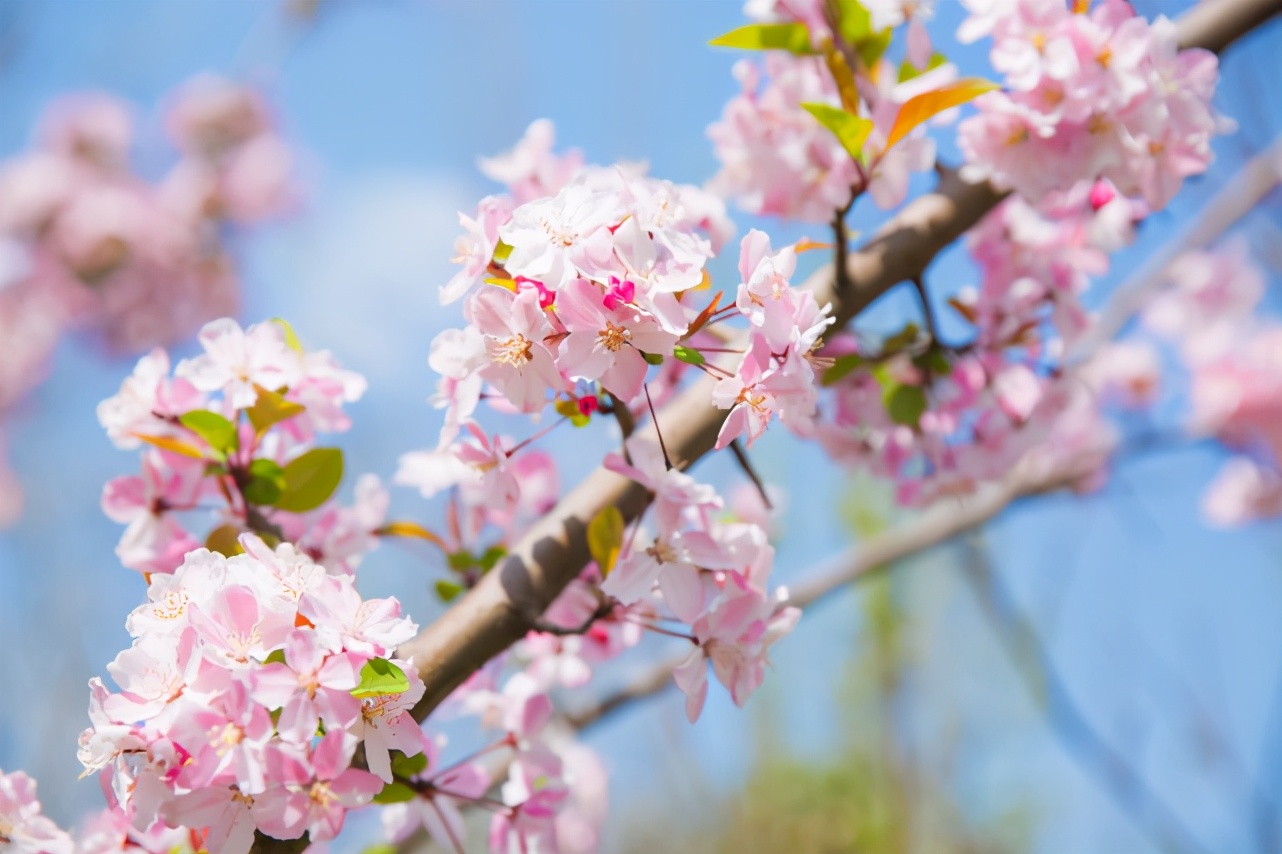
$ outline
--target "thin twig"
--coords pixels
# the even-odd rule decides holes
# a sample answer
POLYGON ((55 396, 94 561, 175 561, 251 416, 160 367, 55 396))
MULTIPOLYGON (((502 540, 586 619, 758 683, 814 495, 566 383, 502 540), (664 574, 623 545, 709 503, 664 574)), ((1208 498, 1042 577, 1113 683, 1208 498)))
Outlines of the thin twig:
POLYGON ((736 438, 730 444, 730 448, 738 463, 757 489, 766 508, 772 511, 773 507, 764 484, 753 466, 741 444, 740 440, 736 438))

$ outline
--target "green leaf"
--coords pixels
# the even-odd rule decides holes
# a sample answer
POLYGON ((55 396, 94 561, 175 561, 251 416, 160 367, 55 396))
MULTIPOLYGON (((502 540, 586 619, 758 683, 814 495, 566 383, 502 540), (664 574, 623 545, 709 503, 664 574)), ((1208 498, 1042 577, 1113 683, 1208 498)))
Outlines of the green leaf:
POLYGON ((477 562, 484 572, 490 571, 503 558, 508 554, 507 549, 500 545, 490 546, 477 562))
POLYGON ((201 437, 214 450, 224 455, 236 449, 238 445, 237 431, 235 425, 222 415, 208 410, 193 410, 182 415, 179 419, 184 426, 201 437))
POLYGON ((272 650, 264 660, 265 664, 277 663, 284 664, 286 663, 285 653, 283 649, 272 650))
POLYGON ((274 505, 281 497, 286 482, 284 469, 272 460, 266 459, 255 459, 250 463, 249 470, 250 478, 242 489, 242 494, 248 502, 258 505, 274 505))
POLYGON ((511 245, 507 244, 500 239, 494 250, 493 260, 500 265, 506 263, 513 249, 511 245))
POLYGON ((402 669, 386 659, 373 658, 361 668, 359 684, 350 692, 354 696, 360 698, 387 695, 397 695, 405 692, 409 687, 408 678, 402 669))
POLYGON ((889 27, 871 35, 855 44, 856 52, 864 66, 870 68, 874 66, 885 53, 892 41, 892 31, 889 27))
POLYGON ((610 504, 597 513, 590 521, 587 530, 587 539, 590 552, 599 567, 603 577, 607 577, 617 561, 622 544, 625 525, 622 514, 617 507, 610 504))
POLYGON ((663 354, 642 352, 642 356, 649 365, 662 365, 664 361, 664 357, 663 354))
POLYGON ((380 792, 373 797, 373 802, 383 804, 407 802, 417 798, 417 793, 413 788, 403 783, 394 781, 386 784, 380 792))
POLYGON ((905 325, 903 329, 886 339, 883 343, 882 349, 883 355, 893 355, 916 343, 919 339, 921 330, 916 324, 910 322, 905 325))
POLYGON ((211 531, 207 537, 205 545, 209 550, 230 557, 240 554, 244 552, 238 540, 240 530, 232 524, 224 524, 211 531))
POLYGON ((360 854, 398 854, 400 849, 395 844, 381 843, 368 846, 361 850, 360 854))
POLYGON ((821 378, 821 385, 826 386, 834 385, 859 368, 866 364, 866 360, 858 354, 846 354, 836 358, 831 366, 823 374, 821 378))
POLYGON ((706 360, 702 353, 695 349, 686 347, 681 345, 674 346, 673 354, 675 358, 682 362, 696 366, 705 364, 706 360))
POLYGON ((886 28, 878 31, 872 29, 872 19, 869 11, 859 0, 837 0, 840 16, 839 31, 844 41, 854 48, 864 66, 870 68, 876 64, 888 47, 892 38, 892 29, 886 28))
POLYGON ((946 64, 947 60, 945 56, 937 51, 931 55, 925 68, 919 69, 914 66, 906 59, 901 63, 898 74, 898 82, 906 82, 915 78, 926 72, 934 69, 946 64))
POLYGON ((952 367, 945 352, 937 346, 932 346, 925 352, 913 358, 914 365, 920 369, 939 375, 944 375, 949 373, 952 367))
POLYGON ((458 583, 447 579, 440 579, 435 582, 435 590, 438 596, 442 601, 447 603, 452 601, 464 592, 464 586, 458 583))
POLYGON ((710 41, 709 45, 713 46, 752 50, 784 50, 797 55, 812 55, 818 53, 812 46, 809 32, 803 23, 776 23, 774 24, 756 24, 740 27, 710 41))
POLYGON ((428 763, 428 758, 426 752, 421 752, 411 757, 405 755, 399 751, 391 751, 391 768, 395 776, 406 778, 411 778, 426 770, 428 763))
POLYGON ((873 121, 850 114, 841 108, 821 103, 803 102, 799 105, 834 134, 850 156, 857 160, 861 158, 863 146, 873 127, 873 121))
POLYGON ((285 486, 274 506, 290 512, 307 512, 318 507, 331 497, 341 481, 344 467, 342 451, 336 448, 316 448, 308 451, 286 464, 284 471, 285 486))
POLYGON ((921 416, 927 409, 927 401, 924 390, 920 386, 904 385, 895 383, 884 386, 882 400, 888 414, 895 423, 916 428, 921 416))
POLYGON ((462 572, 473 567, 478 565, 476 557, 466 550, 461 550, 447 555, 447 564, 449 568, 457 572, 462 572))
POLYGON ((279 393, 254 384, 258 395, 255 402, 246 412, 255 429, 260 435, 273 426, 305 411, 304 405, 287 400, 279 393))
POLYGON ((285 319, 277 317, 271 320, 283 329, 285 342, 289 348, 297 353, 301 354, 305 351, 300 340, 291 324, 285 319))

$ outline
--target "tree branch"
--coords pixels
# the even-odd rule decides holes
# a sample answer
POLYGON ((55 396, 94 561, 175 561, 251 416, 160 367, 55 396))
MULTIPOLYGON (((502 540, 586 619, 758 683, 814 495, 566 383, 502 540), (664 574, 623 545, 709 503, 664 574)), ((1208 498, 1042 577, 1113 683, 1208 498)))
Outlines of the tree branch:
MULTIPOLYGON (((643 487, 600 467, 532 526, 503 562, 453 607, 399 650, 401 657, 412 658, 427 687, 413 714, 421 721, 478 668, 525 635, 529 628, 526 614, 541 613, 590 561, 586 540, 586 524, 603 506, 616 505, 628 523, 640 517, 649 500, 643 487)), ((921 274, 933 258, 999 203, 1005 195, 986 184, 968 184, 945 171, 936 191, 916 199, 895 216, 864 247, 849 256, 847 267, 852 286, 848 293, 836 293, 833 267, 819 271, 806 282, 820 304, 831 301, 838 325, 843 326, 892 286, 921 274)), ((684 469, 711 450, 726 413, 710 406, 712 379, 703 376, 663 409, 664 437, 676 464, 684 469)), ((1221 0, 1178 22, 1181 45, 1220 49, 1268 16, 1282 10, 1282 0, 1221 0)))

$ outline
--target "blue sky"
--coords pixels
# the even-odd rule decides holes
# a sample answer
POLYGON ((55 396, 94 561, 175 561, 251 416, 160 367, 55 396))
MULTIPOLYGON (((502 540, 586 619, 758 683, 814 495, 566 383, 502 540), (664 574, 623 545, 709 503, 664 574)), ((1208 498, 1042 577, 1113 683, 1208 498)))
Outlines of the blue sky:
MULTIPOLYGON (((474 170, 476 157, 509 148, 533 118, 552 117, 562 145, 582 148, 593 162, 647 159, 655 176, 699 184, 716 169, 703 129, 737 87, 728 72, 735 55, 705 47, 707 39, 739 24, 739 2, 727 1, 550 0, 438 2, 323 0, 314 25, 289 23, 277 3, 123 0, 108 3, 13 0, 0 9, 0 155, 20 151, 43 104, 56 94, 93 87, 134 100, 155 137, 160 96, 195 72, 217 70, 265 85, 290 140, 303 152, 309 192, 303 212, 288 221, 235 238, 243 263, 246 320, 288 316, 310 346, 328 348, 371 380, 370 393, 352 410, 357 426, 345 440, 350 470, 390 475, 400 452, 432 444, 440 421, 424 402, 433 385, 425 354, 436 330, 459 322, 456 310, 436 306, 436 287, 447 278, 457 214, 494 189, 474 170)), ((1276 769, 1278 757, 1259 753, 1282 662, 1277 524, 1230 534, 1207 530, 1197 516, 1198 496, 1223 454, 1206 443, 1144 455, 1121 466, 1104 493, 1084 499, 1060 495, 1019 505, 985 532, 998 570, 1023 610, 1054 631, 1049 648, 1090 720, 1117 742, 1135 747, 1139 763, 1213 850, 1249 852, 1243 801, 1191 758, 1185 695, 1196 694, 1254 772, 1276 769)), ((114 391, 129 367, 73 340, 59 349, 50 379, 17 414, 10 444, 30 497, 24 522, 0 539, 0 767, 32 770, 51 813, 65 821, 99 800, 92 781, 76 781, 75 737, 85 724, 86 682, 128 642, 122 619, 142 594, 141 584, 111 554, 119 531, 96 508, 101 483, 134 467, 133 456, 113 450, 96 425, 92 407, 114 391)), ((1148 839, 1081 774, 1047 733, 978 618, 948 549, 907 566, 900 595, 921 612, 915 629, 925 662, 921 696, 904 712, 907 737, 930 746, 946 720, 961 719, 972 735, 960 751, 953 783, 976 816, 1034 787, 1044 821, 1038 852, 1152 851, 1148 839)), ((672 696, 649 702, 593 731, 589 740, 610 759, 619 804, 673 791, 671 767, 654 756, 693 756, 709 789, 726 792, 752 763, 753 719, 715 691, 704 720, 689 728, 672 696)), ((779 650, 771 687, 789 745, 819 757, 846 726, 830 685, 858 639, 859 613, 847 594, 813 613, 779 650)), ((1206 196, 1282 127, 1282 90, 1268 80, 1282 32, 1275 24, 1229 59, 1222 108, 1243 123, 1239 133, 1219 143, 1220 162, 1164 213, 1154 217, 1098 289, 1101 294, 1172 234, 1206 196)), ((815 450, 772 433, 754 454, 761 470, 790 493, 778 573, 784 580, 842 547, 850 538, 837 509, 851 487, 815 450)), ((431 618, 430 568, 417 553, 387 547, 368 560, 360 582, 367 595, 398 595, 420 622, 431 618)), ((576 436, 549 446, 566 451, 565 480, 588 469, 608 440, 576 436)), ((954 251, 932 268, 931 282, 949 291, 971 279, 964 257, 954 251)), ((899 324, 916 309, 911 296, 889 294, 862 323, 899 324)), ((1276 238, 1277 208, 1248 218, 1242 229, 1259 247, 1276 238)), ((782 240, 817 231, 739 216, 740 229, 761 223, 782 240)), ((952 0, 939 0, 938 33, 952 30, 961 14, 952 0)), ((855 211, 854 228, 870 233, 885 215, 870 206, 855 211)), ((399 514, 431 519, 421 500, 398 494, 399 514)), ((735 479, 733 468, 715 459, 700 470, 721 484, 735 479)), ((983 47, 956 51, 952 58, 982 74, 983 47)), ((1172 426, 1181 406, 1176 393, 1154 417, 1172 426)), ((164 145, 153 145, 139 167, 162 169, 164 145)), ((1148 2, 1141 10, 1178 12, 1183 3, 1148 2)))

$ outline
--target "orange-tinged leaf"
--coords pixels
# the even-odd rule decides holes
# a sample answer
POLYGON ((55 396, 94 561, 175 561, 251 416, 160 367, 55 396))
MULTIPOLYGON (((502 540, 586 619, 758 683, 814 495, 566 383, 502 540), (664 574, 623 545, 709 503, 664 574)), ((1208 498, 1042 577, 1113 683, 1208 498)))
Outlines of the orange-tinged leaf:
POLYGON ((887 139, 885 150, 889 150, 915 128, 939 113, 967 102, 989 91, 999 88, 998 84, 979 78, 965 78, 931 91, 912 97, 901 107, 887 139))
POLYGON ((515 280, 509 278, 487 277, 483 280, 487 284, 501 287, 513 292, 517 292, 517 285, 515 280))
POLYGON ((448 546, 443 539, 418 523, 407 521, 392 521, 377 529, 374 533, 383 536, 393 536, 423 539, 436 545, 444 551, 449 551, 448 546))
POLYGON ((724 292, 718 292, 706 308, 701 311, 700 313, 690 325, 684 338, 689 338, 699 331, 708 321, 716 311, 724 292))
POLYGON ((193 445, 171 437, 159 436, 150 436, 138 433, 131 434, 142 441, 155 447, 195 459, 206 459, 206 456, 202 450, 193 445))
POLYGON ((814 241, 807 239, 803 239, 794 245, 794 252, 799 253, 815 250, 826 250, 835 247, 832 243, 814 241))

